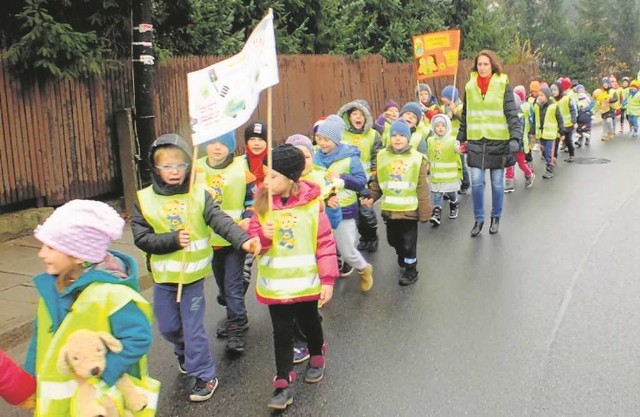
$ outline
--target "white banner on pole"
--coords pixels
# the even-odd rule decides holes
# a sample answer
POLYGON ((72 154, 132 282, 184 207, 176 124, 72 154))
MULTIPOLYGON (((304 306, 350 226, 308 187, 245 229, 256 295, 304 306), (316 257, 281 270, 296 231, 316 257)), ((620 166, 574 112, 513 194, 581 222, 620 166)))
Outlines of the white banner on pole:
POLYGON ((192 131, 192 142, 194 146, 208 141, 237 128, 246 122, 257 107, 260 92, 265 89, 278 83, 279 80, 272 10, 268 14, 253 31, 241 52, 225 60, 187 75, 190 119, 192 131))

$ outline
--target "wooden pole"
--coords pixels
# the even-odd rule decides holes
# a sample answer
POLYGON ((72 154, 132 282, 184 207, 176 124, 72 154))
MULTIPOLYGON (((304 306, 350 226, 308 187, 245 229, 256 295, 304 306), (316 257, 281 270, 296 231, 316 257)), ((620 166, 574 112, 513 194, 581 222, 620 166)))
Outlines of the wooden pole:
MULTIPOLYGON (((268 170, 267 175, 270 176, 272 168, 272 147, 273 139, 272 134, 273 130, 272 123, 272 87, 269 87, 267 93, 267 152, 268 170)), ((267 186, 268 200, 268 212, 271 213, 273 208, 272 194, 271 187, 268 180, 267 186)))
MULTIPOLYGON (((193 202, 193 192, 193 188, 195 180, 196 170, 195 165, 197 160, 198 154, 198 146, 194 146, 193 151, 193 157, 191 163, 191 169, 189 181, 188 196, 188 201, 187 206, 185 212, 185 220, 184 224, 186 230, 188 230, 189 214, 189 210, 193 202)), ((177 303, 180 303, 182 294, 184 275, 184 269, 187 259, 187 248, 183 248, 182 252, 181 269, 179 277, 177 293, 176 300, 177 303)))

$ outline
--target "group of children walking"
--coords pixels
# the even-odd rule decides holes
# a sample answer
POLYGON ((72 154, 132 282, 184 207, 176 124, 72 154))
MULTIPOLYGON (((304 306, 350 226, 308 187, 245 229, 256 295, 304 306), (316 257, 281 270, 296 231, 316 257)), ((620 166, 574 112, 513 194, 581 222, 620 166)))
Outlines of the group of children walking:
MULTIPOLYGON (((206 294, 203 280, 213 273, 218 288, 216 301, 226 309, 226 320, 216 332, 231 355, 243 354, 249 322, 245 301, 254 263, 256 300, 268 307, 273 326, 276 376, 268 408, 282 410, 293 402, 294 364, 308 360, 303 381, 313 384, 323 380, 327 350, 318 309, 332 300, 334 280, 357 270, 361 292, 367 293, 373 286, 373 268, 361 251, 374 252, 378 247, 377 218, 372 206, 379 201, 388 243, 396 251, 400 286, 413 285, 418 279, 418 221, 440 226, 446 210, 448 219, 458 218, 460 194, 470 187, 464 159, 465 147, 456 141, 462 106, 456 87, 446 86, 439 102, 425 83, 416 88, 416 100, 400 106, 392 99, 385 104, 382 114, 375 119, 366 100, 354 100, 314 125, 312 138, 297 133, 271 150, 272 166, 267 170, 267 125, 253 122, 244 131, 246 155, 236 156, 236 137, 232 131, 206 143, 206 155, 194 161, 191 148, 178 134, 161 135, 152 145, 149 154, 153 183, 139 192, 131 222, 135 245, 146 253, 146 266, 153 276, 153 311, 161 336, 173 345, 178 371, 192 377, 188 400, 201 402, 211 398, 219 383, 204 321, 206 294)), ((38 415, 69 416, 77 385, 71 375, 62 374, 56 365, 66 340, 75 331, 86 328, 108 332, 119 340, 122 350, 108 354, 95 386, 106 393, 126 374, 146 382, 146 355, 151 343, 151 306, 138 294, 137 267, 129 256, 107 249, 110 243, 121 236, 124 222, 114 210, 99 201, 74 200, 57 209, 34 233, 43 245, 39 254, 47 271, 34 279, 41 298, 35 328, 24 372, 5 356, 0 357, 4 378, 19 383, 1 394, 13 403, 37 409, 38 415)), ((531 165, 533 144, 538 143, 547 166, 543 178, 553 178, 559 144, 565 143, 569 163, 574 160, 575 148, 590 145, 591 112, 599 112, 606 121, 618 100, 624 105, 633 137, 637 136, 640 111, 639 81, 630 81, 628 92, 611 93, 608 78, 591 99, 581 85, 573 85, 569 79, 561 79, 551 87, 533 80, 527 99, 524 86, 514 88, 514 98, 519 107, 524 134, 515 158, 530 188, 535 178, 531 165)), ((505 193, 514 190, 514 167, 505 174, 505 193)), ((610 128, 602 140, 610 140, 610 128)))

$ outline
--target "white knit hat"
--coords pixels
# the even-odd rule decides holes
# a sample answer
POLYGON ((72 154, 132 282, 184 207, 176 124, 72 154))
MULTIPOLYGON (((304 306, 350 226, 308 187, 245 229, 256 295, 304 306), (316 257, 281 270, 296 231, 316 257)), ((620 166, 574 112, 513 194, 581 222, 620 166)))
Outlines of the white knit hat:
POLYGON ((108 247, 111 242, 122 237, 123 230, 125 222, 115 210, 105 203, 91 200, 72 200, 55 210, 49 218, 35 229, 35 237, 47 246, 83 261, 98 263, 105 259, 108 247))

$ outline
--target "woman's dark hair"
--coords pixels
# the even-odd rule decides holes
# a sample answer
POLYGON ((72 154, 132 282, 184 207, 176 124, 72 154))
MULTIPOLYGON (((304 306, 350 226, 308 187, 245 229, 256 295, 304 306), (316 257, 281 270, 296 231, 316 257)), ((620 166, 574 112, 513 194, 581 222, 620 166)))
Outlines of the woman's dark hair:
POLYGON ((492 74, 496 74, 500 75, 502 72, 501 62, 495 52, 487 49, 481 51, 475 56, 472 70, 477 72, 477 64, 479 56, 484 56, 488 57, 491 63, 492 70, 492 74))

